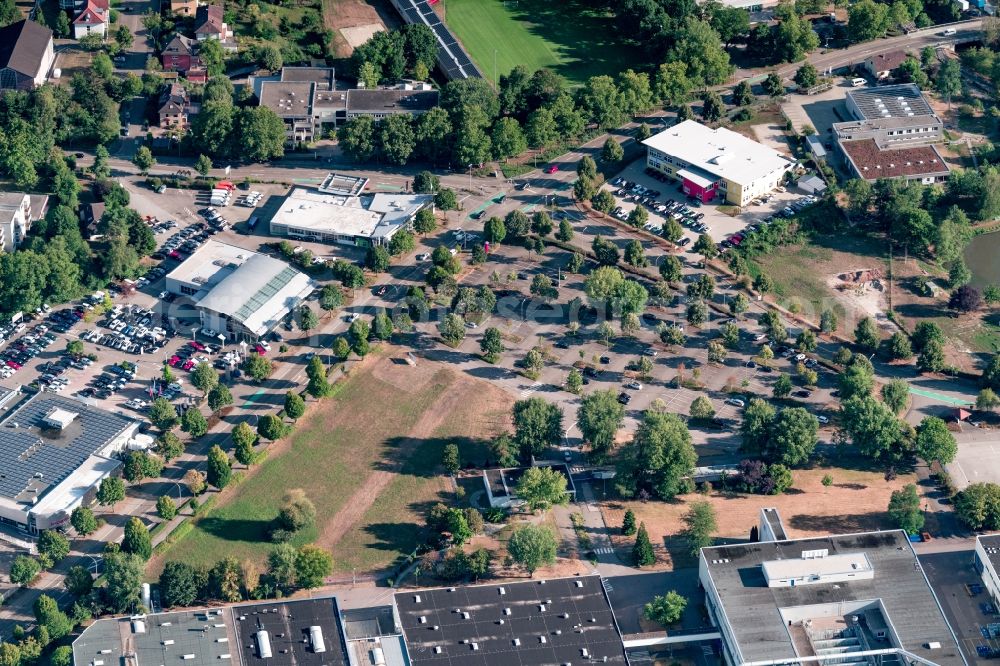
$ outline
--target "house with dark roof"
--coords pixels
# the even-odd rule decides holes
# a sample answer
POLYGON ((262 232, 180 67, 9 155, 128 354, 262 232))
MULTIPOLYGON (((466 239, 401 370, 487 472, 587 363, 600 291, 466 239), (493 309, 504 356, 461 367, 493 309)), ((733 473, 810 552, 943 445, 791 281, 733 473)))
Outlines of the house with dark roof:
POLYGON ((106 209, 106 204, 102 202, 80 204, 80 215, 85 237, 89 239, 98 234, 98 227, 106 209))
POLYGON ((870 56, 863 61, 862 68, 873 77, 877 79, 884 79, 890 76, 892 71, 896 69, 907 59, 908 55, 905 51, 899 50, 870 56))
POLYGON ((99 34, 105 38, 107 34, 107 29, 110 18, 109 5, 108 0, 87 0, 80 10, 77 16, 73 21, 73 31, 75 39, 80 39, 90 34, 99 34))
POLYGON ((187 92, 183 86, 177 83, 171 83, 161 95, 158 108, 159 124, 162 129, 172 127, 186 129, 189 125, 190 115, 193 115, 187 92))
POLYGON ((164 71, 176 71, 186 75, 189 71, 201 68, 201 61, 197 54, 197 41, 177 33, 165 46, 161 54, 161 61, 164 71))
POLYGON ((55 59, 53 45, 52 31, 32 21, 23 20, 0 28, 0 90, 26 90, 42 85, 46 80, 55 59))
POLYGON ((213 4, 201 6, 197 8, 195 24, 195 35, 198 42, 216 38, 226 49, 235 50, 236 48, 232 31, 224 20, 224 10, 222 5, 213 4))

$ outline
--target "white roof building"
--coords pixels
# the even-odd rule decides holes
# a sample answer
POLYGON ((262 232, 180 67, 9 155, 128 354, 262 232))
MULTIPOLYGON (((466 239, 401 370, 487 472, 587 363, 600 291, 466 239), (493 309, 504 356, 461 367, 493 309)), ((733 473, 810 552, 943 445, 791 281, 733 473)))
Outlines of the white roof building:
POLYGON ((409 225, 420 210, 433 204, 433 196, 426 194, 379 193, 362 195, 339 189, 294 187, 270 221, 270 233, 274 235, 323 242, 333 242, 352 245, 380 245, 388 242, 398 230, 409 225))
POLYGON ((219 281, 196 305, 201 314, 203 326, 224 333, 229 337, 239 339, 258 338, 268 333, 314 291, 317 285, 312 279, 284 262, 261 254, 255 254, 219 281))
POLYGON ((700 190, 717 189, 730 202, 740 205, 776 187, 786 171, 793 166, 794 161, 773 149, 726 128, 711 128, 691 120, 686 120, 643 141, 648 150, 648 165, 681 180, 688 180, 700 190))
POLYGON ((206 295, 221 281, 246 261, 259 253, 250 250, 218 241, 214 239, 210 239, 166 276, 166 290, 174 294, 190 296, 197 301, 206 295))

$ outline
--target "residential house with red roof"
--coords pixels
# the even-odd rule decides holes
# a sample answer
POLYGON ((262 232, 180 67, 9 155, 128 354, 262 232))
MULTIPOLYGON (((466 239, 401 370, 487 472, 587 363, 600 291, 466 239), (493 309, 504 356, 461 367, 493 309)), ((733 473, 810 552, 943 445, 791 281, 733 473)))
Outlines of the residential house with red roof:
POLYGON ((73 30, 74 38, 79 39, 90 34, 99 34, 103 37, 107 37, 107 30, 110 16, 108 0, 87 0, 73 22, 73 30))

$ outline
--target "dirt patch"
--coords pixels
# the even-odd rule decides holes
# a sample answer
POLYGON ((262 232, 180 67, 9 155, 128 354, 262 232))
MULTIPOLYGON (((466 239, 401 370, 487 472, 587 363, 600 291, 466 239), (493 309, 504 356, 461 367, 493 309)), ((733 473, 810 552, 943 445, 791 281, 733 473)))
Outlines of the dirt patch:
POLYGON ((351 47, 353 49, 363 44, 378 32, 384 31, 386 27, 380 22, 357 26, 341 28, 340 33, 351 47))
MULTIPOLYGON (((799 538, 891 528, 885 513, 891 493, 909 483, 916 483, 915 475, 901 476, 887 483, 881 473, 838 469, 795 470, 793 488, 786 494, 774 496, 711 493, 707 495, 693 494, 684 496, 675 502, 604 502, 601 506, 606 525, 621 526, 625 510, 632 509, 638 521, 645 523, 657 554, 657 565, 664 567, 686 566, 692 563, 685 543, 678 535, 684 527, 682 519, 691 501, 706 500, 714 507, 718 524, 717 539, 747 539, 753 526, 758 525, 760 508, 776 507, 781 515, 789 538, 799 538), (831 487, 824 487, 821 481, 825 474, 830 474, 834 482, 831 487)), ((618 535, 611 537, 620 555, 627 558, 635 539, 618 535)))
POLYGON ((756 124, 749 127, 752 132, 752 137, 747 131, 740 132, 750 138, 754 138, 761 143, 783 154, 790 154, 790 149, 783 125, 775 124, 756 124))
POLYGON ((365 42, 375 32, 387 29, 387 23, 394 24, 391 18, 395 15, 388 2, 371 2, 364 0, 323 0, 322 7, 324 25, 334 32, 333 50, 337 57, 349 57, 353 52, 354 48, 365 42))
POLYGON ((880 320, 884 318, 885 304, 885 285, 880 268, 855 270, 831 276, 827 278, 827 286, 844 302, 845 306, 855 310, 861 310, 867 315, 880 320))

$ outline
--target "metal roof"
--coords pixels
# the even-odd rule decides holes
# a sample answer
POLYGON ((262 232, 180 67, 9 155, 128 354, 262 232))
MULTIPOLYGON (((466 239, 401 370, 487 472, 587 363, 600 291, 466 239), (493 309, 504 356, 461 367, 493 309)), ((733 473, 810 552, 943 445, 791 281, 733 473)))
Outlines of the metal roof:
POLYGON ((194 666, 226 666, 239 664, 237 636, 233 628, 228 609, 216 608, 153 614, 149 615, 99 620, 87 628, 73 643, 74 663, 78 666, 112 666, 119 666, 125 653, 135 653, 134 662, 141 666, 153 666, 174 663, 185 663, 194 666))
POLYGON ((952 666, 964 665, 965 661, 936 597, 904 532, 893 531, 704 548, 702 565, 721 602, 721 612, 732 628, 744 662, 787 659, 798 656, 780 609, 879 600, 904 649, 937 664, 952 666), (828 555, 863 554, 871 564, 875 576, 869 579, 786 587, 768 587, 761 568, 764 563, 780 560, 801 560, 803 553, 826 550, 828 555), (941 648, 931 649, 925 646, 934 642, 940 643, 941 648))
POLYGON ((251 257, 224 278, 206 295, 198 302, 197 306, 233 319, 255 334, 262 334, 288 312, 313 288, 314 284, 307 276, 280 260, 258 254, 251 257))
POLYGON ((48 393, 38 393, 14 409, 0 424, 0 497, 27 502, 40 499, 50 489, 68 476, 88 459, 124 432, 133 422, 125 417, 93 407, 81 401, 48 393), (64 429, 53 429, 46 424, 47 419, 57 408, 78 415, 64 429))
POLYGON ((850 90, 846 94, 853 102, 864 118, 870 120, 884 118, 908 118, 918 116, 933 116, 934 113, 918 87, 912 83, 896 85, 850 90))
POLYGON ((396 593, 395 598, 411 662, 416 666, 526 666, 593 662, 626 665, 624 646, 600 577, 583 576, 567 578, 407 591, 396 593))
POLYGON ((338 604, 335 597, 284 601, 274 601, 230 607, 238 639, 236 648, 243 666, 347 666, 347 654, 339 618, 338 604), (268 632, 272 656, 266 659, 260 658, 256 635, 260 630, 268 632), (314 651, 308 641, 310 627, 319 626, 322 635, 325 651, 320 653, 314 651))

